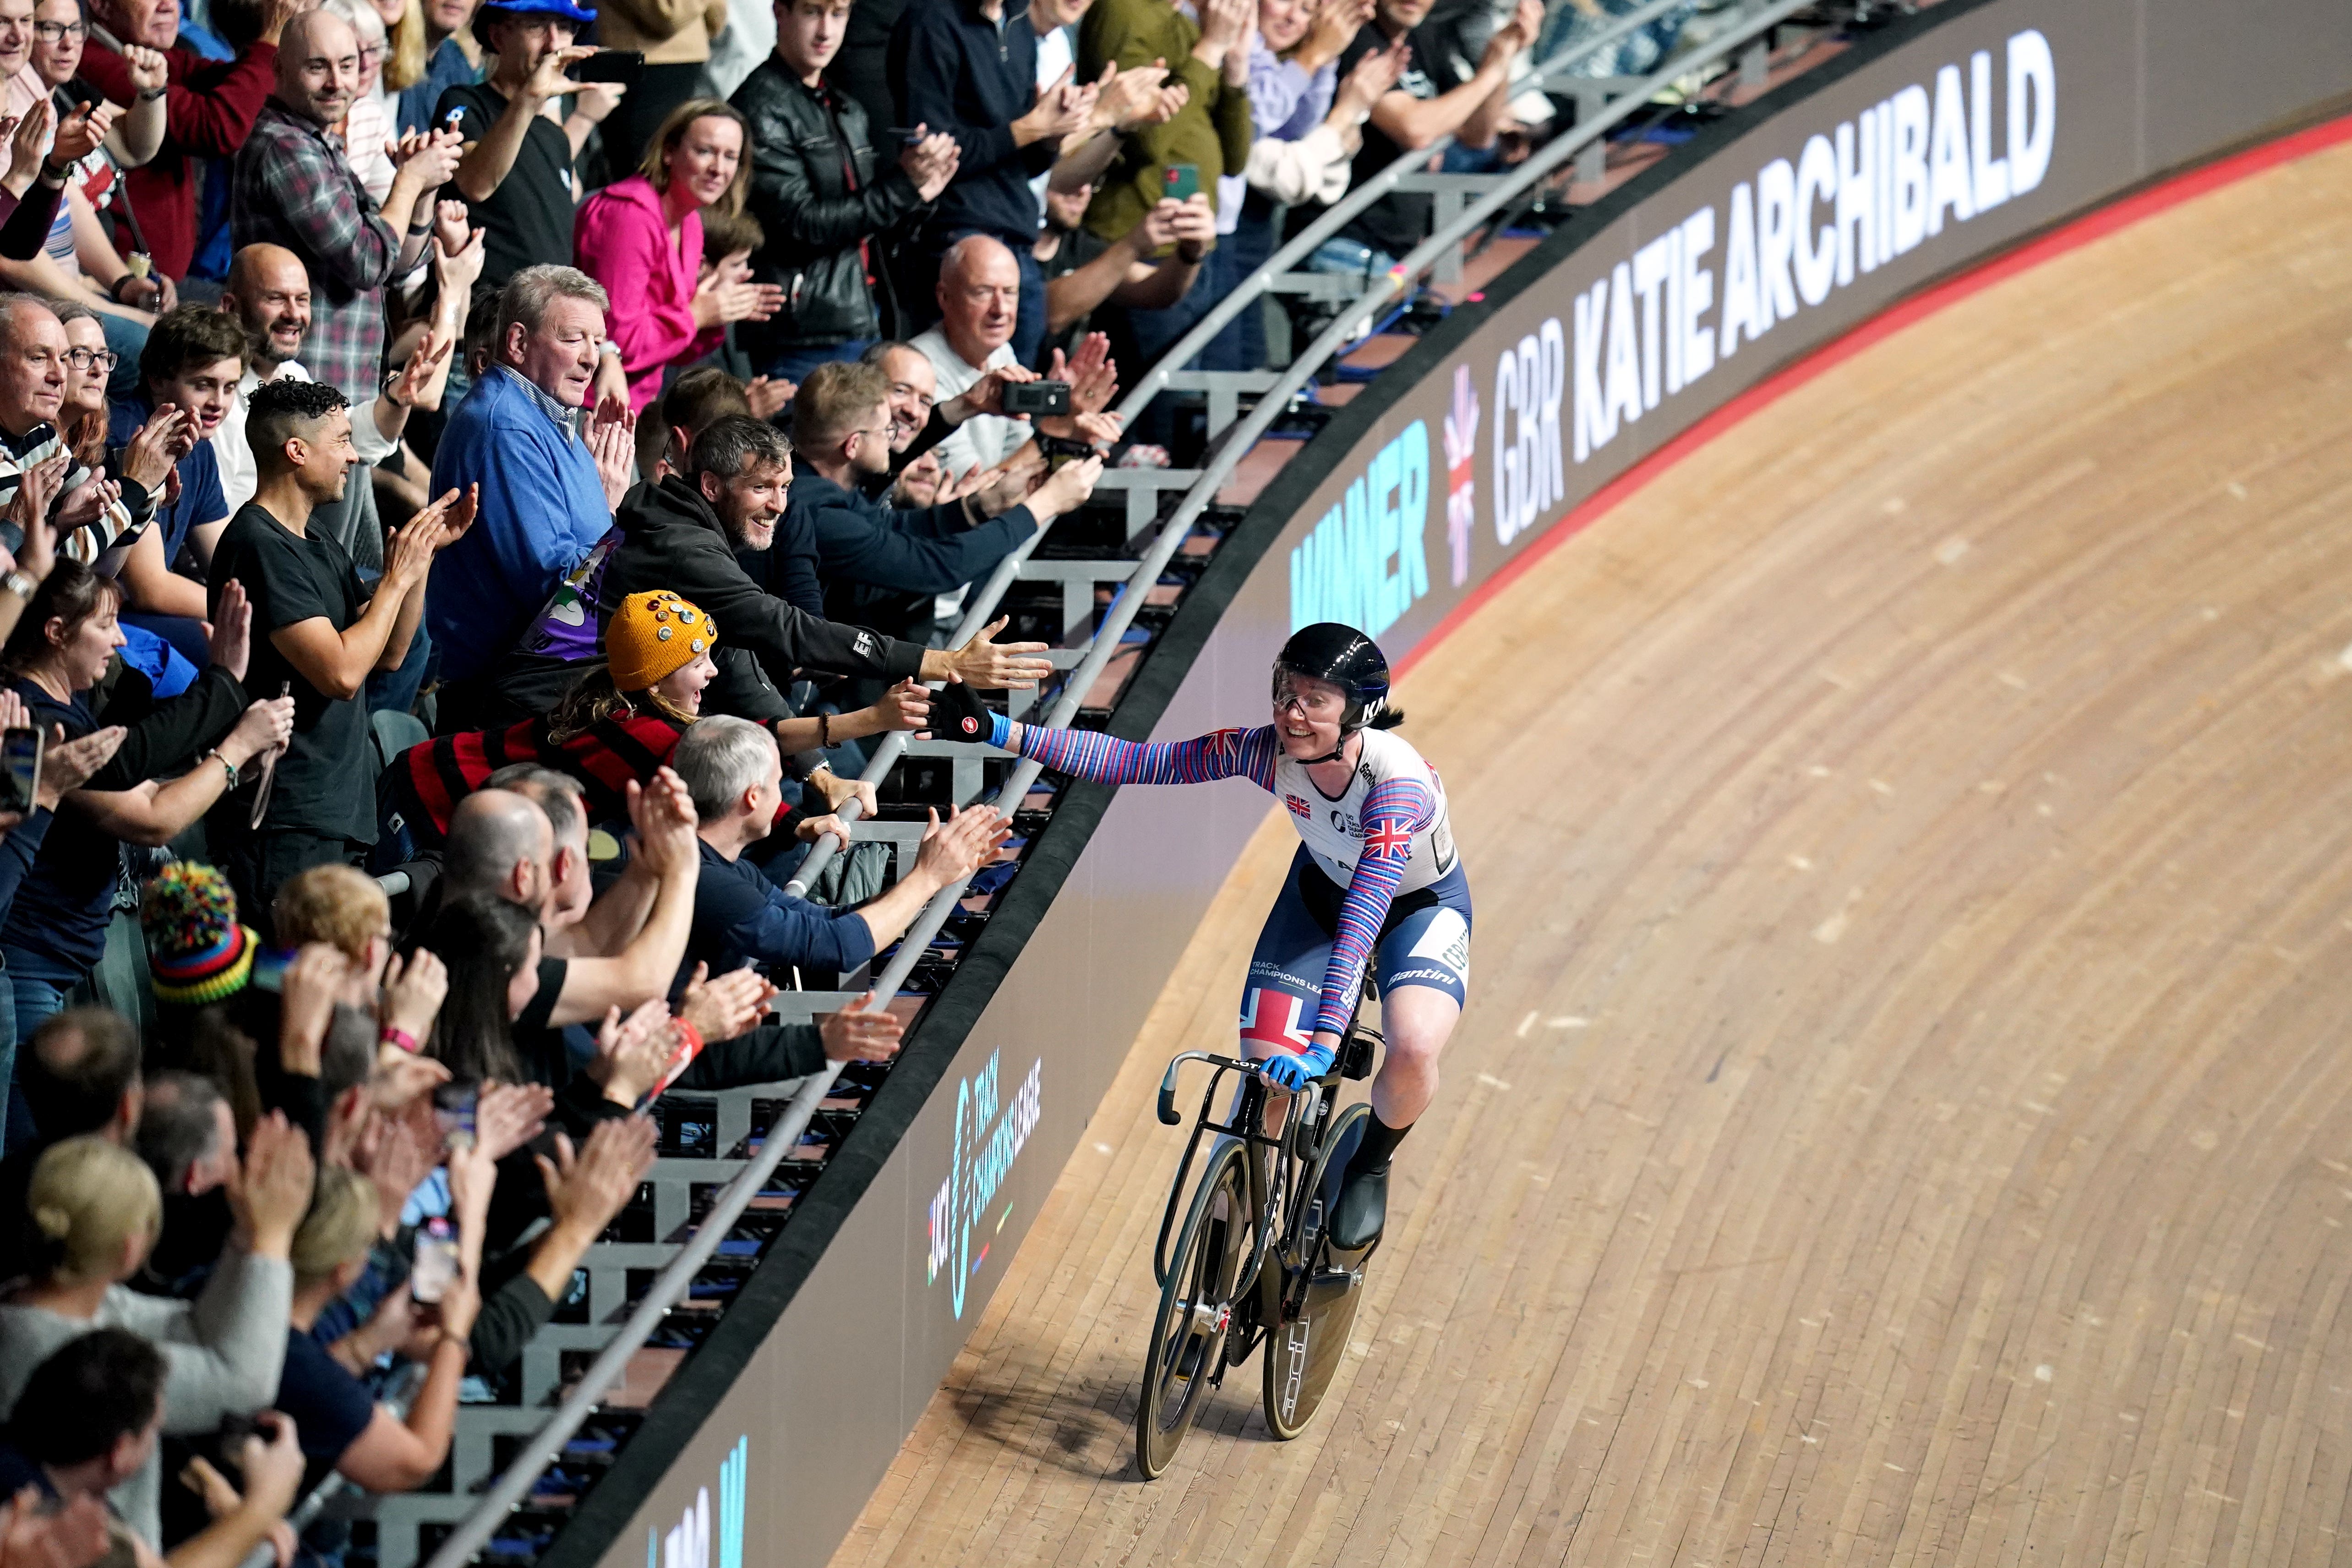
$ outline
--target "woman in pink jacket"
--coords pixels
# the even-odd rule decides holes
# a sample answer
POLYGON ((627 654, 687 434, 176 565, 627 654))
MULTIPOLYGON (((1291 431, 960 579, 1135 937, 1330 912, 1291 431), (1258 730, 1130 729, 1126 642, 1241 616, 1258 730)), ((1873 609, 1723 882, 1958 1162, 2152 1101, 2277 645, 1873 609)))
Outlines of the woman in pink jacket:
POLYGON ((634 411, 641 412, 660 393, 668 366, 685 367, 718 349, 729 322, 765 319, 781 305, 781 289, 751 282, 743 262, 705 268, 700 213, 708 207, 740 214, 748 184, 744 119, 734 108, 715 99, 695 99, 672 111, 647 147, 640 173, 598 191, 581 206, 575 221, 577 264, 604 286, 612 300, 607 331, 620 348, 634 411))

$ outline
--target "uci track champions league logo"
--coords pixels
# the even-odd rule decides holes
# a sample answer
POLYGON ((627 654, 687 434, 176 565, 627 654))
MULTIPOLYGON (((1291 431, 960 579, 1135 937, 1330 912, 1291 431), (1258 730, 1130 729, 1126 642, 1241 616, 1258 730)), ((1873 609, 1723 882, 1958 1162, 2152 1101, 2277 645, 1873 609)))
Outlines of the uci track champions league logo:
MULTIPOLYGON (((990 1243, 984 1238, 976 1255, 971 1245, 973 1231, 988 1216, 995 1196, 1041 1116, 1042 1058, 1036 1059, 1007 1105, 1000 1100, 999 1055, 992 1052, 982 1072, 958 1085, 951 1169, 929 1206, 928 1282, 935 1284, 943 1272, 949 1276, 953 1315, 961 1319, 968 1280, 986 1258, 990 1243)), ((1009 1203, 988 1227, 992 1238, 1012 1213, 1009 1203)))
MULTIPOLYGON (((1567 321, 1552 316, 1498 355, 1494 371, 1488 504, 1497 543, 1507 548, 1568 500, 1568 463, 1584 464, 1631 426, 1803 310, 1824 305, 1833 291, 2041 184, 2052 161, 2056 121, 2054 58, 2046 36, 2031 28, 2010 37, 2001 60, 1980 49, 1805 141, 1795 161, 1776 157, 1732 187, 1726 210, 1703 205, 1575 294, 1567 321)), ((1377 637, 1430 589, 1424 544, 1429 458, 1426 426, 1417 420, 1385 446, 1290 556, 1292 627, 1337 619, 1377 637)), ((1481 413, 1472 366, 1455 365, 1444 436, 1451 583, 1467 583, 1476 505, 1475 446, 1481 413)))
POLYGON ((709 1488, 698 1488, 695 1502, 685 1510, 679 1521, 664 1531, 657 1527, 648 1528, 646 1568, 745 1568, 745 1533, 749 1436, 741 1436, 721 1461, 714 1554, 713 1510, 709 1488))

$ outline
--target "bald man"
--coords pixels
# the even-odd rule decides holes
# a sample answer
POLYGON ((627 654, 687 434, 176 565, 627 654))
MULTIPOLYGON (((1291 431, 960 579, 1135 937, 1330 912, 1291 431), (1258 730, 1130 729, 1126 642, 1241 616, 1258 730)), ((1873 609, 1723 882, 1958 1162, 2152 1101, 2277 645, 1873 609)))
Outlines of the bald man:
POLYGON ((445 853, 443 900, 471 894, 497 897, 542 914, 554 883, 555 838, 549 816, 536 802, 513 790, 484 788, 463 798, 452 813, 445 853))
POLYGON ((348 23, 326 10, 303 11, 286 25, 277 57, 275 88, 234 164, 232 237, 239 249, 260 242, 282 247, 299 263, 310 285, 310 323, 302 345, 304 362, 313 378, 338 388, 356 409, 373 401, 383 348, 385 287, 422 256, 430 237, 431 198, 457 167, 459 144, 455 135, 438 132, 402 163, 379 211, 328 134, 359 93, 359 41, 348 23))
MULTIPOLYGON (((247 341, 247 363, 232 406, 209 437, 217 455, 221 485, 231 514, 251 499, 256 482, 253 457, 246 435, 247 410, 252 394, 262 384, 278 380, 307 381, 316 379, 298 357, 312 326, 312 289, 304 263, 293 251, 275 243, 256 243, 236 252, 218 308, 239 322, 247 341)), ((410 376, 405 374, 374 395, 368 409, 353 408, 352 443, 362 463, 375 464, 396 451, 409 414, 410 376)), ((341 541, 347 531, 367 531, 373 516, 371 486, 347 486, 345 506, 359 509, 345 525, 329 524, 341 541)))
MULTIPOLYGON (((910 346, 929 362, 936 377, 935 395, 943 402, 956 398, 981 381, 986 372, 1017 363, 1011 342, 1018 322, 1021 275, 1013 253, 997 239, 973 234, 956 241, 941 258, 936 297, 943 317, 938 325, 912 340, 910 346)), ((1029 426, 997 415, 979 415, 966 419, 940 447, 940 458, 956 475, 999 463, 1029 438, 1029 426)))

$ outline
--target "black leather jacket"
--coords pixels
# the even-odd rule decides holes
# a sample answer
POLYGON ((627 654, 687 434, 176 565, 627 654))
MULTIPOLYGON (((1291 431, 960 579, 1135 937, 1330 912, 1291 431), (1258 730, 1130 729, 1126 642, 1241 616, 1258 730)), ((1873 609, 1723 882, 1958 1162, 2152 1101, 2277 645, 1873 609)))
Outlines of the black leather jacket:
POLYGON ((771 55, 738 89, 730 101, 750 121, 752 163, 748 207, 764 229, 766 244, 752 258, 754 278, 784 288, 787 305, 766 323, 743 322, 737 339, 759 367, 776 351, 874 338, 896 322, 881 241, 925 209, 915 184, 893 159, 877 173, 866 110, 855 100, 828 87, 813 91, 771 55), (886 297, 877 303, 869 291, 859 242, 869 241, 877 287, 886 297), (854 167, 856 189, 851 189, 847 172, 854 167))

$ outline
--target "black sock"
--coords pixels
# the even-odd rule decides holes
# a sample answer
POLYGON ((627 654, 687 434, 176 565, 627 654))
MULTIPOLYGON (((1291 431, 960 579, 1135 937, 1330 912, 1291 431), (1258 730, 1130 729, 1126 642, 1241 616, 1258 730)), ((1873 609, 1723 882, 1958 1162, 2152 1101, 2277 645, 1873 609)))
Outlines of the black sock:
POLYGON ((1402 1128, 1391 1128, 1374 1112, 1367 1118, 1363 1134, 1349 1163, 1349 1174, 1385 1172, 1395 1150, 1411 1130, 1411 1123, 1402 1128))

